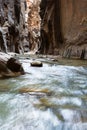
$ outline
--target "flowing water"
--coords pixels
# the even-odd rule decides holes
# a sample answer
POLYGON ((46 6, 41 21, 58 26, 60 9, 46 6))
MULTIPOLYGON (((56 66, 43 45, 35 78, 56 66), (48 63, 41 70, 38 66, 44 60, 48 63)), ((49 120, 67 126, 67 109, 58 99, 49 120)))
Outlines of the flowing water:
POLYGON ((36 67, 31 67, 30 65, 31 59, 24 59, 24 58, 20 60, 23 64, 25 71, 29 73, 26 74, 18 77, 7 79, 1 79, 0 82, 0 130, 87 130, 87 65, 87 61, 64 60, 63 62, 55 62, 45 58, 41 59, 43 63, 43 67, 38 68, 36 67))

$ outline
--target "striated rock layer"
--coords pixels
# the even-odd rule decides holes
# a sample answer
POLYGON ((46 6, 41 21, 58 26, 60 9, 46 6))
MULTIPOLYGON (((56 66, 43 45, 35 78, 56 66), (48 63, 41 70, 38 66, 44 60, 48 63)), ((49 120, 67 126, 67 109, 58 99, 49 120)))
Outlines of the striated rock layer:
POLYGON ((87 59, 87 0, 49 0, 42 0, 40 6, 41 27, 41 44, 40 53, 47 54, 54 54, 58 55, 59 54, 69 58, 72 57, 78 57, 82 59, 87 59))

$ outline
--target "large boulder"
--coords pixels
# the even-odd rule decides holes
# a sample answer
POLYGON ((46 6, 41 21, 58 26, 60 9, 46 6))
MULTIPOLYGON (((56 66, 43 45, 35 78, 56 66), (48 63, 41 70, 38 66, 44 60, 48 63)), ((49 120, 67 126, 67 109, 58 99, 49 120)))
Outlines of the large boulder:
POLYGON ((9 73, 11 71, 7 68, 6 63, 4 60, 0 59, 0 74, 3 73, 9 73))
POLYGON ((7 62, 7 65, 8 69, 9 69, 13 72, 21 72, 19 73, 24 74, 24 70, 21 64, 18 60, 14 58, 10 58, 7 62))
POLYGON ((23 74, 25 74, 24 71, 24 70, 21 64, 18 60, 14 58, 10 58, 7 60, 4 59, 0 57, 0 78, 7 78, 19 76, 23 74))

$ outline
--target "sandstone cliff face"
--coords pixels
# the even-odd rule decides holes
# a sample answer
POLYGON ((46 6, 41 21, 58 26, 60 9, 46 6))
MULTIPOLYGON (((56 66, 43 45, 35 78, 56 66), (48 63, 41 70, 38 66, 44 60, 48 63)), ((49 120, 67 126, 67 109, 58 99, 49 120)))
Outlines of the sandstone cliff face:
POLYGON ((87 59, 87 0, 41 0, 41 4, 39 0, 31 0, 33 1, 27 0, 0 0, 0 50, 6 52, 10 51, 18 53, 23 53, 32 50, 36 52, 39 50, 39 53, 46 54, 63 55, 61 56, 69 58, 72 57, 78 57, 82 59, 87 59), (40 5, 40 12, 39 9, 39 3, 40 5), (40 19, 38 13, 38 11, 40 15, 40 19), (38 24, 42 23, 41 24, 41 25, 38 24), (29 4, 32 3, 31 5, 29 4), (41 22, 40 20, 41 17, 41 22), (41 33, 41 38, 40 36, 41 33))
POLYGON ((24 0, 0 0, 0 50, 3 51, 8 52, 6 51, 11 51, 19 53, 24 52, 24 47, 26 43, 28 44, 30 43, 26 42, 25 37, 26 37, 25 34, 25 28, 26 30, 25 21, 25 15, 26 5, 26 1, 24 0))
POLYGON ((42 0, 40 7, 41 7, 40 14, 42 20, 41 29, 41 36, 42 38, 40 51, 41 53, 54 54, 59 54, 64 56, 65 57, 73 57, 73 56, 87 59, 87 0, 49 0, 42 0))
POLYGON ((38 50, 40 42, 40 17, 39 13, 40 7, 39 9, 40 0, 32 0, 32 2, 29 0, 27 0, 27 9, 28 13, 27 11, 28 16, 27 20, 29 35, 29 47, 30 51, 33 51, 33 53, 36 53, 38 50))

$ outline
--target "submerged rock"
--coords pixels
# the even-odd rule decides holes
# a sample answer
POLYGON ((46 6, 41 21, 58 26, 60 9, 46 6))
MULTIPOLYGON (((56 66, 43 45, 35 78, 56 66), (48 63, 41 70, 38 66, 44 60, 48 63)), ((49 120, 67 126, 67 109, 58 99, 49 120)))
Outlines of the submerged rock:
POLYGON ((47 96, 51 96, 53 93, 53 91, 50 91, 50 90, 46 88, 47 89, 43 89, 31 88, 21 88, 17 91, 21 94, 28 93, 28 94, 38 96, 42 96, 40 97, 47 96))

